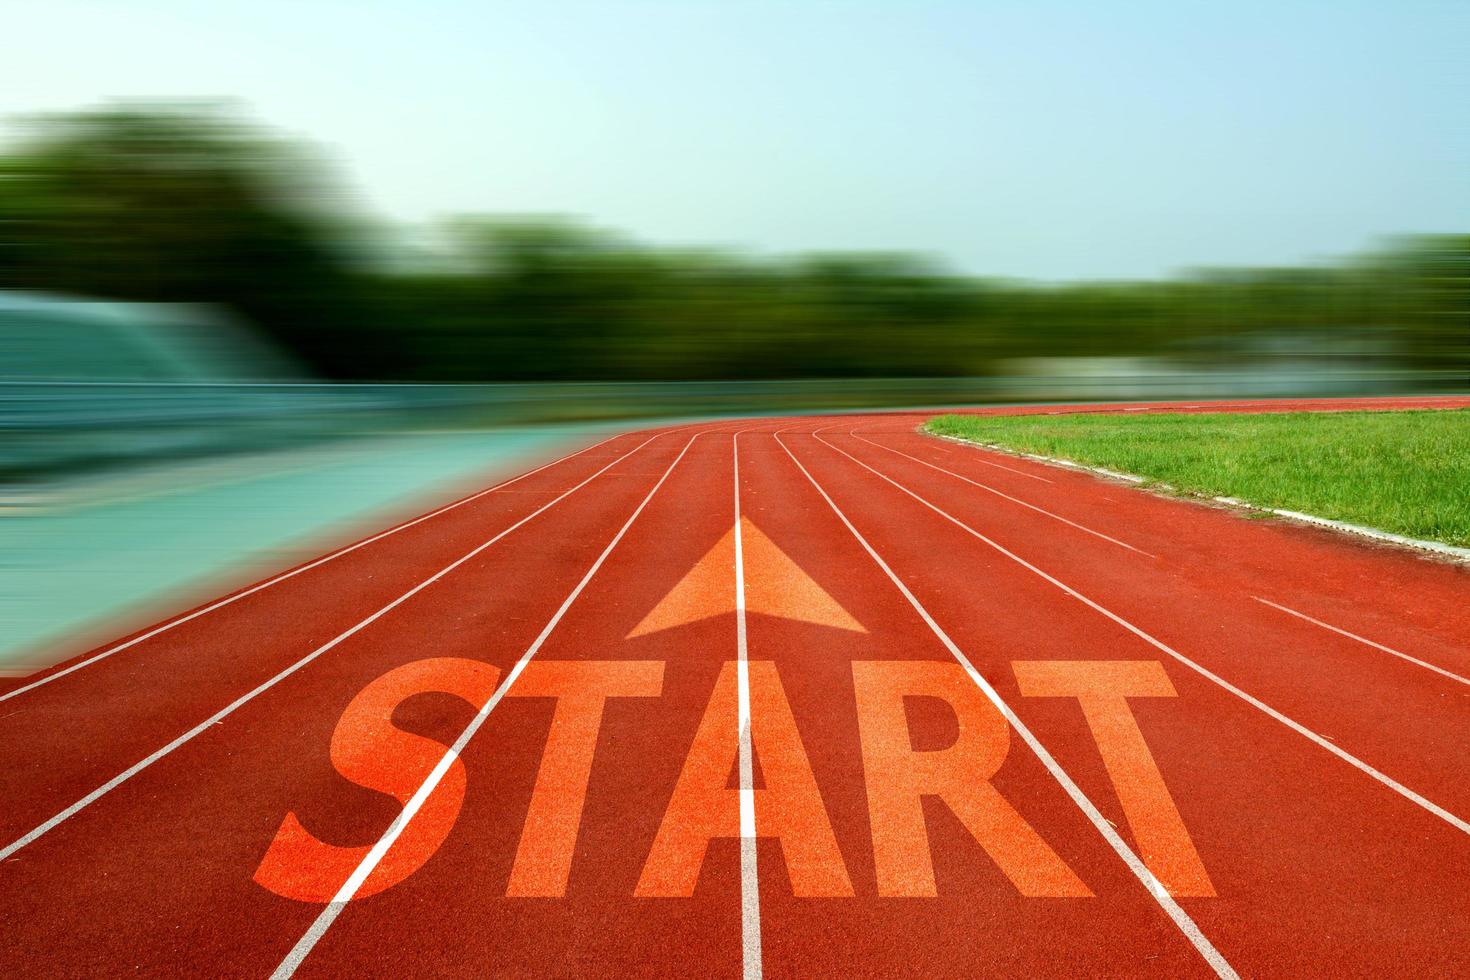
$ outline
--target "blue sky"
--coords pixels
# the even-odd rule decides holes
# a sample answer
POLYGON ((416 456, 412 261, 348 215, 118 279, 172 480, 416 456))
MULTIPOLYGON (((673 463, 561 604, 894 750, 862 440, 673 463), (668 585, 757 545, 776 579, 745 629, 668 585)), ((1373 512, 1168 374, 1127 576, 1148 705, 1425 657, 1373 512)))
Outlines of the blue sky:
POLYGON ((5 59, 0 64, 0 114, 81 107, 111 98, 237 96, 260 121, 326 144, 367 208, 411 223, 459 212, 572 212, 654 242, 774 250, 878 249, 932 252, 965 272, 1050 279, 1153 276, 1196 265, 1294 263, 1332 258, 1397 232, 1470 231, 1470 4, 1446 2, 974 2, 529 2, 323 0, 10 2, 4 6, 5 59))

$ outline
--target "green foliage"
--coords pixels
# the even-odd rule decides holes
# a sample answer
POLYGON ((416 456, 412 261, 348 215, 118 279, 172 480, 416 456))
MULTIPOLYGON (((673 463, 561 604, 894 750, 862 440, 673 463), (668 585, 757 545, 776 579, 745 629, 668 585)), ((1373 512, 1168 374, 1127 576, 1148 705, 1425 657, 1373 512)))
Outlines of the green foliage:
POLYGON ((927 423, 927 431, 1141 475, 1185 492, 1241 499, 1262 506, 1308 513, 1422 539, 1470 547, 1470 410, 1440 411, 1226 414, 1078 414, 1059 416, 940 416, 927 423))
POLYGON ((328 207, 332 185, 305 150, 255 130, 236 119, 225 105, 202 105, 146 109, 118 108, 31 120, 22 145, 0 161, 0 286, 126 300, 217 303, 257 323, 322 369, 332 372, 358 362, 372 363, 370 347, 356 329, 361 314, 356 271, 338 242, 342 236, 328 207))
POLYGON ((329 173, 310 150, 262 131, 222 105, 144 105, 35 119, 0 163, 0 286, 120 299, 215 303, 251 320, 333 378, 452 381, 511 379, 675 379, 986 375, 1011 358, 1163 354, 1184 362, 1257 358, 1292 344, 1316 356, 1360 353, 1366 360, 1470 372, 1470 235, 1406 239, 1387 252, 1333 268, 1204 272, 1171 281, 1045 286, 964 278, 911 255, 838 254, 759 259, 730 253, 650 248, 573 220, 464 217, 447 223, 442 251, 387 258, 394 237, 353 216, 329 173))

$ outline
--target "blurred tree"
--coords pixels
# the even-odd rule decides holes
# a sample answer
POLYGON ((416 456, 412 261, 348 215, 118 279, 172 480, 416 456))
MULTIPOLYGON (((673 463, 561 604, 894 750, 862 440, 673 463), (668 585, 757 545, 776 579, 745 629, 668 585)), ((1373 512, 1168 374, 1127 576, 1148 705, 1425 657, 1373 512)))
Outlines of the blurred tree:
POLYGON ((1242 362, 1271 354, 1363 352, 1404 365, 1470 372, 1470 235, 1411 238, 1345 264, 1307 269, 1208 270, 1160 282, 1098 282, 1055 285, 979 280, 951 274, 928 259, 905 255, 840 253, 778 258, 646 247, 573 219, 462 217, 446 224, 440 252, 383 258, 395 236, 378 235, 348 207, 330 171, 311 149, 252 126, 226 103, 125 106, 32 119, 0 163, 0 286, 112 298, 217 303, 254 322, 331 378, 443 381, 515 379, 676 379, 980 375, 1019 357, 1147 355, 1242 362))
POLYGON ((28 120, 20 145, 0 162, 0 285, 126 300, 218 303, 252 320, 329 375, 371 374, 391 364, 378 334, 364 329, 367 319, 358 299, 353 267, 344 248, 341 221, 333 215, 334 187, 323 168, 305 148, 264 134, 239 119, 227 104, 209 104, 111 108, 28 120))

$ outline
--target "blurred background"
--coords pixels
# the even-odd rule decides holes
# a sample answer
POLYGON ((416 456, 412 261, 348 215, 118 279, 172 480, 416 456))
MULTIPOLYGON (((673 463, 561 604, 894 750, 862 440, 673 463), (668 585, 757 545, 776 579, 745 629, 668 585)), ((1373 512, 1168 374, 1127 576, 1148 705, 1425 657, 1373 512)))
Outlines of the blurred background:
POLYGON ((1470 17, 1455 4, 875 3, 337 3, 58 3, 11 5, 0 104, 8 119, 0 149, 0 670, 24 673, 83 642, 296 559, 357 530, 640 420, 757 413, 1037 401, 1455 392, 1470 388, 1470 104, 1463 64, 1470 17))

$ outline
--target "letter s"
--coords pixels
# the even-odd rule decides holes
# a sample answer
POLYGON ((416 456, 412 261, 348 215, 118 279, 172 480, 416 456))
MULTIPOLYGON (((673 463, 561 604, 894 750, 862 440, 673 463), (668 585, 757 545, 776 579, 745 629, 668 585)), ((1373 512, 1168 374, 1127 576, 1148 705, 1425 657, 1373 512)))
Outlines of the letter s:
MULTIPOLYGON (((385 793, 405 806, 448 751, 439 742, 393 727, 390 719, 397 706, 412 695, 429 692, 449 693, 479 708, 493 693, 501 671, 490 664, 459 658, 431 658, 399 666, 370 683, 350 703, 336 726, 330 745, 330 759, 340 775, 363 787, 385 793)), ((258 884, 283 897, 314 903, 329 903, 373 846, 340 846, 321 841, 301 824, 294 812, 288 812, 253 877, 258 884)), ((397 884, 419 869, 440 847, 454 825, 463 801, 467 781, 462 761, 454 757, 445 776, 354 896, 367 897, 397 884)))

